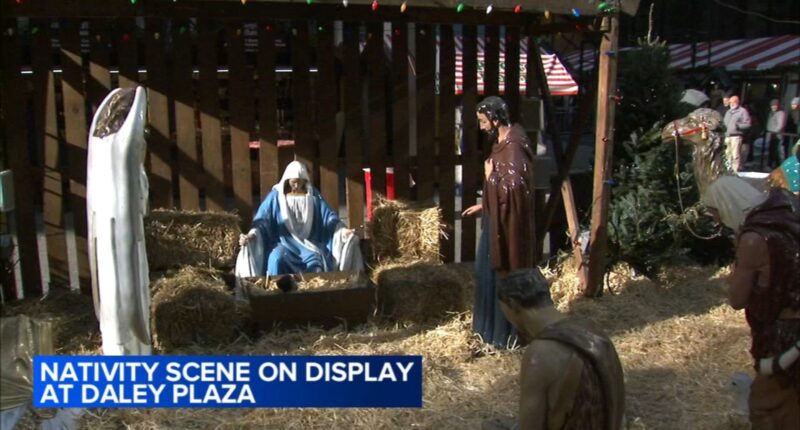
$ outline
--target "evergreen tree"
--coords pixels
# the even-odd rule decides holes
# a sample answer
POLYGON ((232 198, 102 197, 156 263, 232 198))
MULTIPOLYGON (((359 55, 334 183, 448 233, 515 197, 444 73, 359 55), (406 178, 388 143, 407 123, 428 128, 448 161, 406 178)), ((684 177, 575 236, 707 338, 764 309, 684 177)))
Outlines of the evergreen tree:
POLYGON ((725 239, 703 240, 697 236, 712 236, 716 229, 710 218, 702 215, 697 187, 692 170, 692 146, 661 141, 661 130, 666 122, 687 115, 692 108, 679 104, 680 85, 669 70, 669 51, 663 43, 640 43, 639 48, 624 53, 620 58, 619 79, 622 98, 618 107, 615 125, 618 138, 614 153, 614 180, 619 186, 613 189, 609 212, 609 236, 612 255, 611 263, 621 260, 648 276, 654 276, 666 262, 684 257, 706 262, 723 254, 725 239))

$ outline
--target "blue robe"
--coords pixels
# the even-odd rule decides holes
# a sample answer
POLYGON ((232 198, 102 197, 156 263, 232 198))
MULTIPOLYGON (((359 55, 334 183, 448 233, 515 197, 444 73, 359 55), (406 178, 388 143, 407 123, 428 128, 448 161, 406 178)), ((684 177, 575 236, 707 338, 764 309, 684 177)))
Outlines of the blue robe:
POLYGON ((312 192, 314 203, 312 228, 307 239, 318 247, 322 255, 309 249, 294 238, 287 228, 282 217, 279 202, 279 192, 274 188, 259 207, 253 219, 253 228, 257 228, 261 234, 266 257, 266 269, 267 275, 274 275, 305 272, 317 272, 328 271, 336 270, 335 263, 331 252, 333 236, 341 222, 336 212, 331 209, 315 188, 312 192))
POLYGON ((501 349, 506 349, 518 343, 518 335, 512 324, 506 318, 500 307, 500 303, 496 295, 496 273, 491 264, 490 244, 491 223, 485 215, 482 219, 482 229, 475 263, 476 273, 476 286, 474 294, 473 330, 480 335, 484 342, 501 349))

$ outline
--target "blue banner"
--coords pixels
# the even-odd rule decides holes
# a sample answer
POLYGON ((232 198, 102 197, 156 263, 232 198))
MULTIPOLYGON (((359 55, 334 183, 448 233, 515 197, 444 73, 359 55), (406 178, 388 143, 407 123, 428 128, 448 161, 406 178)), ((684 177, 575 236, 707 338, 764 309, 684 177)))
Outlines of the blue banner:
POLYGON ((422 356, 35 356, 34 361, 34 406, 39 408, 68 407, 102 408, 205 407, 422 407, 422 356))

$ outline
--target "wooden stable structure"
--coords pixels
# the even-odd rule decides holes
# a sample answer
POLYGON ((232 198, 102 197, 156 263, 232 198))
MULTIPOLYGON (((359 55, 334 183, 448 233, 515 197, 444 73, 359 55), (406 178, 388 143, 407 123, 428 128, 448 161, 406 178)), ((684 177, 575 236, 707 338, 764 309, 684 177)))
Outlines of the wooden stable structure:
MULTIPOLYGON (((474 109, 481 96, 498 94, 498 51, 505 47, 505 83, 519 82, 520 40, 528 39, 527 95, 544 99, 558 170, 549 201, 538 213, 538 231, 544 233, 563 194, 572 238, 577 238, 578 228, 568 171, 579 140, 577 126, 568 145, 561 144, 536 38, 546 34, 576 32, 597 38, 603 30, 604 52, 616 49, 616 11, 599 17, 590 2, 581 0, 524 3, 520 13, 514 13, 515 2, 495 0, 493 13, 472 7, 460 13, 440 2, 420 1, 401 13, 398 0, 382 2, 376 10, 367 1, 298 3, 227 0, 58 0, 2 0, 2 84, 3 140, 9 168, 15 171, 17 286, 4 284, 4 297, 38 296, 52 284, 68 285, 75 289, 89 285, 85 204, 87 127, 100 101, 112 87, 147 86, 149 93, 148 169, 152 207, 237 211, 246 220, 280 176, 286 163, 296 157, 312 166, 315 182, 328 202, 346 203, 349 224, 360 228, 365 208, 363 167, 371 168, 371 191, 382 194, 386 186, 385 167, 393 167, 397 198, 425 200, 437 197, 448 225, 455 226, 456 193, 455 166, 463 166, 463 207, 475 204, 485 146, 480 138, 474 109), (278 111, 291 110, 293 146, 281 146, 278 111), (463 94, 455 95, 455 32, 463 46, 463 94), (291 67, 290 107, 275 94, 285 62, 291 67), (460 105, 463 117, 463 156, 455 143, 455 113, 460 105), (478 71, 477 37, 486 37, 486 67, 478 71), (475 76, 483 72, 486 94, 479 95, 475 76), (344 136, 337 137, 337 113, 344 136), (387 31, 391 34, 388 50, 383 36, 387 31), (585 15, 569 15, 578 6, 585 15)), ((597 162, 595 183, 596 221, 603 225, 613 116, 614 52, 600 58, 598 98, 598 151, 605 159, 597 162)), ((461 219, 461 261, 473 260, 476 246, 475 219, 461 219)), ((602 269, 604 225, 593 229, 592 264, 602 269)), ((506 84, 505 95, 516 119, 520 97, 518 85, 506 84)), ((455 244, 451 234, 440 250, 447 261, 455 259, 455 244)), ((594 90, 585 91, 580 118, 589 117, 594 90)), ((625 12, 635 11, 638 2, 624 2, 625 12)))

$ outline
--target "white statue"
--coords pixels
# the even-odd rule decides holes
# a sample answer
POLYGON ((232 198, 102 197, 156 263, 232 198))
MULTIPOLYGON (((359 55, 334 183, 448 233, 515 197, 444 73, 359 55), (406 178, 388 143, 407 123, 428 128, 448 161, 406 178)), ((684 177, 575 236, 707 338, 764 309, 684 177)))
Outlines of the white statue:
POLYGON ((143 164, 146 152, 145 129, 147 118, 147 96, 144 87, 132 89, 115 89, 103 100, 92 122, 89 134, 87 173, 87 210, 89 237, 89 251, 95 312, 100 323, 104 355, 151 355, 151 340, 149 324, 150 297, 148 264, 145 247, 143 218, 148 209, 148 183, 143 164))

